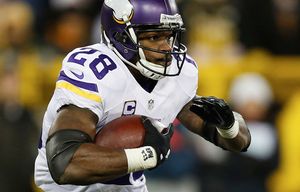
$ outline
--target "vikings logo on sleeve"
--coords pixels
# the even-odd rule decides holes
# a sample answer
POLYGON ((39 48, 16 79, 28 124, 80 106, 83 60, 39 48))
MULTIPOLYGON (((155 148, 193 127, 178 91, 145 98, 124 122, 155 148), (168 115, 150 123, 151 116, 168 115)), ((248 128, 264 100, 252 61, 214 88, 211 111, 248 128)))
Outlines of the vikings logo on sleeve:
POLYGON ((87 99, 92 100, 97 102, 101 102, 101 97, 99 96, 99 92, 97 82, 102 79, 111 71, 117 68, 117 66, 113 60, 108 56, 95 49, 85 47, 83 48, 77 49, 72 52, 65 58, 63 66, 56 84, 56 88, 63 88, 87 99))

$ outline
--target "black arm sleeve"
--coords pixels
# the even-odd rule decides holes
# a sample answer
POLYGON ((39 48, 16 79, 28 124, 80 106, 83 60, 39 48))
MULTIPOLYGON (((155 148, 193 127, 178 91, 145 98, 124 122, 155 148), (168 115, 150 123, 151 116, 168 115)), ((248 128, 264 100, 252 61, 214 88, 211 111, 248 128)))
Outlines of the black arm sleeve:
POLYGON ((47 139, 46 146, 46 151, 47 161, 50 173, 53 179, 56 183, 61 184, 60 179, 73 156, 75 152, 79 147, 81 144, 86 143, 92 142, 92 141, 91 137, 87 134, 79 130, 71 129, 65 129, 57 131, 53 134, 47 139))

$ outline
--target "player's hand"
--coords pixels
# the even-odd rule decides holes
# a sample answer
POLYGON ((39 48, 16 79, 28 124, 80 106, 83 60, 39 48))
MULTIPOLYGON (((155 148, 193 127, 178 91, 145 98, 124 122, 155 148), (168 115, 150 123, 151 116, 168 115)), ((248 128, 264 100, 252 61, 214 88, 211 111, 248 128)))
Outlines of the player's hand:
POLYGON ((171 123, 167 129, 159 122, 144 116, 142 116, 142 120, 145 128, 146 130, 145 135, 144 146, 152 146, 154 149, 157 155, 157 163, 156 167, 162 163, 163 161, 167 159, 170 153, 170 141, 173 134, 173 127, 171 123), (161 132, 157 131, 160 130, 161 132))
POLYGON ((203 120, 212 125, 222 129, 228 129, 232 127, 235 121, 235 119, 232 111, 227 103, 222 99, 217 98, 212 96, 207 97, 203 97, 197 96, 192 100, 193 104, 191 105, 190 110, 202 118, 203 120))

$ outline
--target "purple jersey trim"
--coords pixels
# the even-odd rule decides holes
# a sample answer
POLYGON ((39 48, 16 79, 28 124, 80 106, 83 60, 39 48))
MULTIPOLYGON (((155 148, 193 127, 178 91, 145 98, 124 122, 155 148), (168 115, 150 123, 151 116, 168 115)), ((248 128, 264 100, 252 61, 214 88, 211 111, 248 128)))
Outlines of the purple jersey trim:
POLYGON ((185 58, 187 62, 192 64, 197 68, 198 68, 196 62, 193 60, 187 57, 185 58))
POLYGON ((61 71, 59 76, 58 79, 59 80, 63 80, 72 84, 73 85, 77 86, 77 87, 85 89, 90 91, 97 92, 98 92, 98 88, 96 84, 92 83, 83 82, 72 79, 67 76, 64 72, 65 71, 61 71))
MULTIPOLYGON (((130 181, 129 180, 130 174, 128 174, 126 175, 113 180, 105 182, 102 183, 104 184, 109 184, 124 185, 131 185, 130 181)), ((140 176, 142 176, 144 172, 142 171, 137 171, 139 172, 134 172, 133 175, 133 179, 136 180, 140 178, 142 177, 140 176)))

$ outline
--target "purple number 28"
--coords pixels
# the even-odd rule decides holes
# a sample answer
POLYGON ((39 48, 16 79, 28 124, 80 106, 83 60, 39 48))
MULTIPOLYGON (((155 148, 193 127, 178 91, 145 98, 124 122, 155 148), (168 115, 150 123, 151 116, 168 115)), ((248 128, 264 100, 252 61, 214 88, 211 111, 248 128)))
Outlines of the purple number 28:
MULTIPOLYGON (((92 61, 89 65, 90 68, 93 72, 97 78, 97 79, 101 80, 108 72, 113 70, 117 68, 117 66, 113 60, 108 56, 104 54, 99 54, 99 56, 92 61), (100 66, 98 65, 101 64, 100 66)), ((88 60, 84 57, 85 53, 87 55, 95 53, 99 51, 94 49, 88 48, 81 48, 80 51, 74 53, 69 57, 68 62, 70 62, 81 65, 85 65, 83 64, 88 60), (81 53, 81 57, 77 56, 81 53)))

